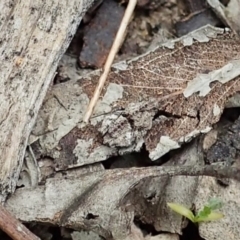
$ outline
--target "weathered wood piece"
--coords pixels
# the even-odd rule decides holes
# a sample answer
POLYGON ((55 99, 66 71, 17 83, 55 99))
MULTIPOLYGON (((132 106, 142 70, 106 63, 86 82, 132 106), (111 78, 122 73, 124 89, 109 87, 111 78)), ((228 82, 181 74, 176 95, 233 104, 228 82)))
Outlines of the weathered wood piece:
MULTIPOLYGON (((174 201, 179 203, 186 204, 190 207, 193 203, 197 191, 203 192, 208 187, 203 188, 197 185, 197 181, 190 178, 182 177, 178 177, 171 179, 167 178, 176 175, 190 175, 194 176, 205 175, 221 177, 233 177, 240 181, 239 169, 235 169, 219 166, 199 166, 194 165, 178 167, 172 166, 145 168, 122 169, 106 170, 84 175, 78 178, 68 179, 48 179, 44 186, 40 186, 34 189, 18 189, 14 195, 7 201, 6 208, 13 213, 19 219, 25 221, 34 221, 54 224, 77 229, 93 230, 98 234, 108 239, 124 239, 129 233, 129 226, 131 226, 134 216, 137 216, 147 223, 154 225, 158 231, 168 231, 181 233, 181 224, 182 218, 171 212, 166 207, 166 202, 174 201), (161 217, 165 218, 164 223, 161 217), (188 180, 190 184, 185 184, 188 180)), ((231 191, 239 189, 239 182, 233 181, 229 188, 224 189, 226 196, 226 206, 229 200, 229 203, 233 209, 239 202, 239 198, 235 199, 235 203, 229 195, 231 191)), ((239 235, 239 229, 234 226, 239 222, 235 222, 231 224, 239 235)), ((231 221, 232 216, 227 214, 227 207, 226 214, 227 221, 231 221)), ((221 190, 221 188, 215 184, 214 188, 216 192, 221 190)))
POLYGON ((151 160, 155 160, 162 156, 169 151, 180 147, 182 143, 188 142, 200 133, 208 132, 219 119, 226 103, 230 97, 240 90, 240 83, 239 79, 240 71, 240 40, 230 32, 215 28, 207 27, 198 30, 188 35, 176 40, 168 42, 154 50, 132 60, 115 64, 109 75, 103 94, 88 125, 83 123, 82 119, 99 77, 100 71, 96 71, 89 74, 73 78, 73 80, 53 87, 52 92, 46 97, 44 105, 40 111, 36 125, 32 132, 31 142, 36 142, 32 145, 37 158, 41 155, 53 157, 55 164, 55 169, 59 170, 99 162, 112 156, 140 150, 144 144, 149 152, 151 160))
POLYGON ((159 167, 101 170, 97 169, 92 173, 87 173, 77 176, 58 178, 49 178, 44 185, 33 189, 20 188, 7 202, 5 206, 23 221, 37 221, 65 226, 76 229, 92 230, 108 239, 119 239, 130 240, 134 230, 133 218, 137 217, 138 221, 153 225, 157 231, 181 233, 186 223, 182 218, 171 211, 166 206, 166 202, 178 202, 190 208, 196 206, 199 210, 211 197, 218 197, 223 201, 224 207, 221 211, 225 215, 224 219, 213 224, 200 226, 201 234, 207 240, 216 239, 221 240, 228 239, 231 235, 235 240, 240 233, 238 227, 239 221, 238 216, 240 200, 239 182, 240 178, 239 159, 239 139, 240 118, 224 129, 219 138, 215 141, 209 141, 209 137, 205 136, 203 141, 195 140, 179 154, 177 154, 163 166, 159 167), (217 184, 216 178, 202 177, 197 175, 206 175, 218 177, 229 177, 239 181, 230 180, 227 188, 217 184), (230 168, 229 164, 209 166, 204 166, 204 160, 229 162, 234 164, 236 168, 230 168), (189 175, 197 177, 179 176, 175 175, 189 175), (211 157, 214 151, 214 158, 211 157))
POLYGON ((21 167, 29 135, 35 122, 36 116, 45 96, 51 80, 54 76, 57 65, 59 60, 65 51, 82 17, 93 1, 89 0, 60 1, 56 0, 46 1, 25 1, 7 0, 0 2, 0 59, 1 63, 0 68, 0 100, 1 104, 0 113, 0 153, 1 157, 0 162, 0 186, 1 200, 4 200, 6 194, 11 193, 15 188, 21 167))

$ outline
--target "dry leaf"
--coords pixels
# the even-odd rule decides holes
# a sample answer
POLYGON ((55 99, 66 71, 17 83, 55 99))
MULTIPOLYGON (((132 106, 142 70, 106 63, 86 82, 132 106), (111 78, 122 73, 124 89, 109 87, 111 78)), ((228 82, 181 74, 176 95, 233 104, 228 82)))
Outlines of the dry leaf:
POLYGON ((64 169, 101 161, 117 154, 124 154, 134 151, 139 151, 144 143, 153 161, 173 149, 179 148, 182 143, 189 141, 200 133, 205 133, 209 131, 214 123, 218 122, 227 100, 240 90, 239 73, 240 40, 230 32, 208 26, 181 38, 167 43, 151 52, 132 60, 116 64, 109 76, 105 89, 89 125, 80 123, 88 102, 91 97, 99 77, 99 70, 80 79, 55 86, 43 106, 32 134, 40 140, 33 145, 36 152, 53 157, 56 169, 64 169), (53 112, 53 108, 57 108, 52 123, 53 130, 49 132, 48 127, 49 114, 53 112))

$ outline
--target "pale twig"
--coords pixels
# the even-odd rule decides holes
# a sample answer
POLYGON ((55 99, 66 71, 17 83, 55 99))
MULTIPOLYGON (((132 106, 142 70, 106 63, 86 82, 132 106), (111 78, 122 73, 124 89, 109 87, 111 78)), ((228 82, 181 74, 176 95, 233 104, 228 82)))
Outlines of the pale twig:
POLYGON ((94 94, 88 106, 87 111, 83 119, 84 122, 88 122, 91 116, 95 106, 98 100, 105 82, 110 71, 111 66, 116 55, 119 49, 126 31, 127 26, 130 20, 136 5, 137 1, 138 0, 129 0, 129 2, 122 20, 115 39, 105 64, 104 67, 102 75, 101 75, 97 86, 94 92, 94 94))

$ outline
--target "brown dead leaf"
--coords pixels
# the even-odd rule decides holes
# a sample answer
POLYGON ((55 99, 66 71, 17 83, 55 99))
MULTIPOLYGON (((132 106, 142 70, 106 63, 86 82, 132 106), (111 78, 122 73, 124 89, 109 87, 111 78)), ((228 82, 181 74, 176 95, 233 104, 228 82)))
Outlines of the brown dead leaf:
MULTIPOLYGON (((65 109, 58 104, 59 110, 54 118, 60 120, 53 123, 54 130, 39 136, 40 148, 52 156, 58 164, 58 169, 62 169, 59 163, 64 162, 64 169, 67 165, 76 166, 102 161, 112 155, 123 154, 133 151, 139 151, 144 142, 152 160, 157 159, 172 149, 179 148, 182 143, 189 141, 200 133, 205 133, 209 131, 214 123, 218 122, 227 100, 240 90, 239 74, 240 42, 231 32, 213 28, 208 26, 179 39, 168 43, 144 55, 132 60, 115 64, 106 84, 101 98, 98 103, 90 125, 81 124, 81 120, 88 101, 91 97, 97 82, 99 72, 92 73, 90 78, 86 77, 55 87, 52 92, 53 97, 57 95, 65 109), (55 149, 60 143, 62 147, 68 144, 69 139, 71 143, 71 150, 66 158, 64 151, 55 149), (61 111, 65 114, 60 116, 61 111), (70 157, 71 153, 75 157, 70 157), (68 159, 73 159, 70 163, 68 159)), ((33 133, 37 136, 42 134, 47 117, 45 112, 52 112, 53 102, 50 98, 43 106, 33 133)))

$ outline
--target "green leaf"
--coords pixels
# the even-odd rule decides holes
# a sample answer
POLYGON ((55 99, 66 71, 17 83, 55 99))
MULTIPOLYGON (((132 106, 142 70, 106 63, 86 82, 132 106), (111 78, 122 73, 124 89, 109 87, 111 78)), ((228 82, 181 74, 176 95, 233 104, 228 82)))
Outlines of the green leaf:
POLYGON ((220 209, 223 205, 222 201, 221 200, 216 198, 211 198, 213 199, 210 199, 207 205, 211 210, 213 210, 220 209))
POLYGON ((218 212, 212 211, 209 215, 204 217, 205 216, 201 217, 196 217, 195 222, 206 222, 211 221, 218 220, 224 217, 224 216, 223 214, 218 212))
POLYGON ((204 206, 204 208, 199 211, 196 216, 197 218, 201 217, 199 218, 204 218, 208 216, 211 212, 211 208, 207 207, 209 206, 204 206))
POLYGON ((179 214, 187 218, 193 222, 195 222, 195 217, 192 211, 187 208, 184 206, 179 204, 173 203, 167 203, 168 207, 169 207, 174 211, 179 214))
POLYGON ((221 200, 220 200, 216 198, 213 198, 209 200, 208 204, 203 207, 203 209, 202 209, 197 213, 196 218, 195 217, 196 222, 203 221, 210 221, 213 219, 211 218, 218 218, 219 215, 215 212, 213 214, 213 210, 215 210, 221 208, 223 204, 222 204, 221 200))

